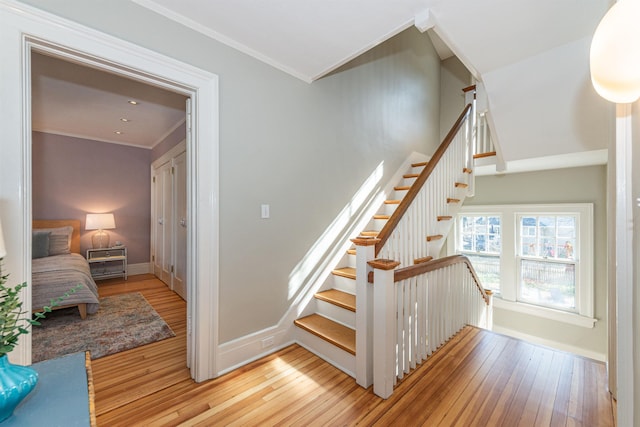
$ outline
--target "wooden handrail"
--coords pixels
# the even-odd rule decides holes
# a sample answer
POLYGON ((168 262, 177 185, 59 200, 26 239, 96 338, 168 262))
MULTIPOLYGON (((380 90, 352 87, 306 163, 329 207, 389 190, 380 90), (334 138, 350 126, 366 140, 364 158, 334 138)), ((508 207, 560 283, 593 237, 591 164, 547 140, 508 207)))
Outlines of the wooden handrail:
POLYGON ((435 167, 444 154, 463 124, 465 120, 469 115, 472 109, 472 104, 468 104, 463 111, 426 166, 416 179, 416 180, 380 232, 377 237, 380 241, 376 244, 375 251, 375 255, 377 256, 392 233, 413 201, 419 193, 422 187, 435 168, 435 167))
POLYGON ((469 259, 463 255, 453 255, 451 256, 445 257, 395 270, 394 275, 394 282, 400 281, 442 268, 460 263, 465 263, 474 279, 475 283, 483 298, 486 304, 490 303, 489 293, 483 288, 477 275, 469 259))

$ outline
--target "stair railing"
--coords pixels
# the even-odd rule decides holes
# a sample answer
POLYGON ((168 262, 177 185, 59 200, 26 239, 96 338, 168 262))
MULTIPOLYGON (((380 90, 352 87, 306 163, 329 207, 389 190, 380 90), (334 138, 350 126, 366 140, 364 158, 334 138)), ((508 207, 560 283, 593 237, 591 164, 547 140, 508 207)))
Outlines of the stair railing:
POLYGON ((376 395, 386 399, 392 394, 395 384, 424 361, 437 349, 467 325, 491 328, 491 294, 483 289, 468 258, 460 255, 455 255, 396 270, 398 262, 386 260, 373 260, 368 263, 373 269, 373 306, 375 311, 373 333, 373 388, 376 395))
POLYGON ((463 175, 472 175, 473 151, 473 102, 467 105, 450 131, 378 235, 379 242, 375 246, 375 257, 398 260, 404 267, 428 256, 436 257, 443 242, 430 243, 435 240, 427 236, 439 236, 440 227, 438 217, 450 212, 448 205, 464 198, 467 189, 454 186, 454 182, 466 180, 463 175))

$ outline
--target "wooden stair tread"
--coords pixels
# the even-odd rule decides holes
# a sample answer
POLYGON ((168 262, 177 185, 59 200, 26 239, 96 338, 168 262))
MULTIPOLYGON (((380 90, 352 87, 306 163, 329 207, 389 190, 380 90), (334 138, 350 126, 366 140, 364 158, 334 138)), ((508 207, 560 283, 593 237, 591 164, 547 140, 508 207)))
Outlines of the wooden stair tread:
POLYGON ((437 219, 439 221, 451 220, 453 217, 449 215, 444 215, 442 216, 438 216, 437 219))
POLYGON ((356 255, 356 249, 348 249, 347 252, 347 254, 352 255, 356 255))
POLYGON ((395 189, 393 190, 398 191, 407 191, 412 187, 408 186, 397 186, 393 188, 395 189))
POLYGON ((336 269, 332 271, 333 274, 339 276, 344 277, 355 280, 356 278, 356 269, 352 267, 345 267, 337 269, 336 269))
POLYGON ((468 174, 472 173, 472 169, 468 168, 464 167, 466 168, 463 168, 463 173, 468 173, 468 174))
POLYGON ((355 355, 355 330, 347 327, 318 314, 313 314, 293 321, 297 326, 352 354, 355 355))
POLYGON ((428 161, 423 161, 425 162, 412 163, 411 166, 414 167, 423 167, 427 165, 428 163, 428 161))
POLYGON ((414 264, 419 264, 431 261, 434 258, 431 256, 428 256, 420 258, 414 260, 414 264))
POLYGON ((455 185, 456 188, 467 188, 468 186, 468 184, 460 182, 456 182, 455 185))
POLYGON ((377 214, 373 216, 373 219, 380 220, 386 220, 390 219, 390 215, 381 214, 377 214))
POLYGON ((496 152, 494 150, 493 152, 489 152, 485 153, 476 154, 472 157, 475 159, 478 159, 487 157, 496 156, 496 152))
POLYGON ((356 310, 356 296, 336 289, 332 289, 320 292, 315 294, 315 298, 332 304, 345 309, 355 312, 356 310))
POLYGON ((384 204, 400 204, 401 201, 399 200, 386 200, 385 199, 384 204))
POLYGON ((443 237, 443 235, 440 234, 436 235, 427 236, 427 238, 426 238, 428 242, 442 239, 443 237))
POLYGON ((416 178, 420 175, 418 174, 405 174, 404 173, 403 178, 416 178))
POLYGON ((460 199, 452 198, 447 198, 447 203, 459 203, 460 201, 460 199))
POLYGON ((374 237, 378 236, 379 232, 380 231, 372 230, 365 230, 367 231, 363 231, 359 234, 362 236, 370 237, 374 237))

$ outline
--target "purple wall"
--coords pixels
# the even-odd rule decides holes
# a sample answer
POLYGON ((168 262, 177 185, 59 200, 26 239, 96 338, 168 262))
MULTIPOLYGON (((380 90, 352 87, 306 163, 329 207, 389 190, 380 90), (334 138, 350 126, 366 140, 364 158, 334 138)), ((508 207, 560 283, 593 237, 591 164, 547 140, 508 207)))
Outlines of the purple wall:
POLYGON ((186 124, 184 123, 179 126, 159 143, 154 146, 152 150, 151 158, 151 162, 153 162, 159 158, 180 142, 186 138, 186 124))
POLYGON ((84 231, 86 213, 114 212, 116 229, 108 230, 112 244, 119 240, 128 247, 128 263, 149 263, 150 245, 150 172, 151 150, 64 136, 33 132, 32 160, 33 164, 33 193, 32 198, 34 219, 79 219, 81 223, 81 248, 83 255, 91 245, 91 236, 95 231, 84 231))

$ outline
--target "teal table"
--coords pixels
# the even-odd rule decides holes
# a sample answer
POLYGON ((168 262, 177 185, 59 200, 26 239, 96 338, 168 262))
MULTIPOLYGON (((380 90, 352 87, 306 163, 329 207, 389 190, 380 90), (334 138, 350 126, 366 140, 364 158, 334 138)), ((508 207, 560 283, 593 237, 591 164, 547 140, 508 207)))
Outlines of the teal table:
POLYGON ((11 426, 27 427, 32 426, 46 427, 96 426, 93 411, 93 391, 89 392, 90 378, 90 363, 84 353, 75 353, 66 356, 33 364, 32 367, 39 373, 39 379, 35 389, 23 400, 15 410, 13 416, 0 423, 0 427, 11 426))

